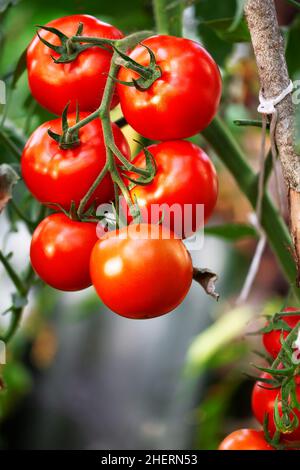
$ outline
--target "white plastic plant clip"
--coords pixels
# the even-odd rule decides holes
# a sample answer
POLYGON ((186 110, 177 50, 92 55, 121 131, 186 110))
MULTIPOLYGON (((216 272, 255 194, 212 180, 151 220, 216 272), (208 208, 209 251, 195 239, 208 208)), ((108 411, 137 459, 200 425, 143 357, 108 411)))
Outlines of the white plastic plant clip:
POLYGON ((291 80, 289 84, 276 98, 265 99, 261 90, 260 89, 259 97, 259 101, 260 103, 257 109, 259 113, 264 114, 274 114, 275 112, 275 106, 280 103, 283 99, 293 91, 293 83, 291 80))

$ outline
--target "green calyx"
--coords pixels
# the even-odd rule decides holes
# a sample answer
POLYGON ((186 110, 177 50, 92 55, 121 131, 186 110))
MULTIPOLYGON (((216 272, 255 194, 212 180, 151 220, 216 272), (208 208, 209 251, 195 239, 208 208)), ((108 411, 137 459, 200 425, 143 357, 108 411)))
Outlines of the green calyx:
MULTIPOLYGON (((148 66, 142 66, 129 57, 122 49, 126 48, 130 42, 131 37, 125 38, 117 41, 104 38, 82 36, 83 30, 83 24, 79 23, 75 36, 69 37, 56 28, 47 26, 37 25, 38 28, 52 33, 59 38, 61 45, 56 45, 52 44, 44 38, 37 32, 39 38, 43 44, 58 54, 58 58, 51 56, 53 60, 56 64, 69 63, 75 60, 81 52, 95 46, 100 47, 108 51, 114 50, 119 55, 116 60, 116 64, 135 71, 141 76, 137 79, 134 79, 130 82, 120 82, 128 86, 133 86, 142 91, 148 89, 162 74, 161 70, 156 62, 155 56, 151 49, 143 45, 148 51, 150 56, 150 62, 148 66)), ((150 35, 149 31, 141 34, 141 40, 150 35)), ((132 39, 136 36, 132 34, 132 39)), ((114 81, 118 81, 115 77, 114 81)))
MULTIPOLYGON (((288 448, 288 445, 281 443, 281 435, 288 441, 288 436, 299 427, 299 419, 295 410, 300 410, 300 404, 298 400, 297 393, 298 381, 300 371, 298 362, 295 358, 295 341, 297 338, 300 325, 300 317, 298 323, 294 328, 290 328, 284 321, 284 317, 292 313, 278 312, 270 320, 267 326, 260 332, 267 333, 281 330, 280 342, 281 348, 276 359, 267 367, 255 366, 258 371, 267 373, 271 376, 267 378, 261 377, 255 377, 260 383, 260 387, 272 390, 279 390, 274 404, 273 417, 276 429, 274 436, 270 436, 268 429, 268 416, 265 417, 264 428, 266 440, 276 449, 281 449, 288 448), (289 334, 284 338, 285 332, 289 334)), ((299 312, 292 312, 293 315, 299 315, 299 312)))
POLYGON ((114 62, 118 65, 137 72, 141 76, 137 79, 132 79, 132 81, 127 81, 116 80, 117 82, 122 84, 128 86, 134 87, 141 91, 145 91, 152 86, 154 82, 162 76, 162 72, 160 68, 157 64, 155 56, 152 50, 148 46, 141 44, 142 46, 146 48, 149 53, 150 58, 150 62, 148 66, 143 66, 131 58, 114 45, 113 49, 117 52, 118 56, 114 62))
MULTIPOLYGON (((70 149, 79 146, 81 142, 79 138, 79 129, 73 132, 69 132, 70 127, 68 121, 68 110, 70 103, 69 102, 64 109, 62 115, 62 134, 58 134, 54 132, 50 129, 48 129, 48 135, 59 144, 59 147, 64 150, 70 149)), ((78 123, 80 118, 79 117, 79 110, 77 105, 76 114, 76 123, 78 123)))
POLYGON ((96 46, 109 51, 114 50, 118 55, 114 62, 118 65, 133 70, 138 73, 140 77, 129 82, 124 82, 117 80, 114 76, 114 80, 128 86, 134 86, 139 90, 144 91, 151 87, 154 82, 162 76, 161 68, 157 65, 155 56, 152 50, 144 44, 140 44, 148 50, 150 57, 150 62, 148 66, 143 66, 132 59, 124 52, 135 38, 141 40, 150 35, 150 32, 143 32, 138 35, 133 35, 120 40, 111 40, 106 38, 90 37, 83 36, 83 24, 79 23, 75 36, 69 37, 56 28, 47 26, 37 25, 38 28, 50 32, 59 38, 61 45, 55 45, 43 38, 38 31, 37 34, 42 43, 56 53, 58 57, 51 56, 53 60, 56 64, 69 63, 75 60, 81 52, 96 46))
POLYGON ((255 335, 269 333, 273 331, 283 331, 288 332, 292 331, 292 328, 286 323, 285 318, 286 317, 295 316, 299 316, 299 322, 300 320, 300 311, 294 311, 292 312, 279 312, 275 313, 270 319, 268 316, 266 317, 267 321, 267 324, 262 328, 257 331, 249 333, 249 335, 255 335))
POLYGON ((106 39, 95 38, 95 44, 91 43, 84 44, 80 41, 87 42, 83 39, 89 39, 81 36, 83 31, 83 24, 79 23, 75 36, 69 37, 56 28, 52 27, 37 25, 38 28, 45 30, 52 33, 57 36, 61 40, 61 44, 57 46, 52 44, 46 40, 37 32, 37 34, 42 43, 58 54, 60 56, 57 58, 51 56, 54 62, 58 64, 63 63, 69 63, 73 61, 77 58, 80 53, 87 49, 96 45, 105 49, 109 50, 110 41, 106 39))
POLYGON ((157 165, 154 157, 151 153, 147 148, 143 148, 145 156, 145 169, 141 174, 141 169, 129 163, 125 165, 120 165, 120 169, 124 171, 130 171, 135 173, 139 175, 136 179, 130 176, 124 172, 122 172, 122 176, 126 177, 132 184, 130 189, 137 185, 145 186, 151 183, 156 175, 157 169, 157 165))

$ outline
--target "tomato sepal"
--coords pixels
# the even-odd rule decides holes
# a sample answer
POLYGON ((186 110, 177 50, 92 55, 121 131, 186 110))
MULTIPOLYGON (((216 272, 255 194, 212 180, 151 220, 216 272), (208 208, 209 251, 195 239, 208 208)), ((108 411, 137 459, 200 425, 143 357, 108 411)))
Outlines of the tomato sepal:
POLYGON ((83 31, 83 23, 80 22, 78 26, 76 34, 74 36, 70 37, 67 36, 58 29, 53 27, 38 25, 35 26, 41 29, 52 33, 57 36, 61 40, 61 45, 57 46, 44 39, 37 30, 37 34, 41 42, 59 55, 58 59, 51 55, 52 60, 57 64, 73 62, 78 56, 83 51, 96 45, 97 46, 109 51, 110 50, 109 46, 110 42, 109 40, 103 38, 103 40, 100 38, 95 40, 95 44, 91 43, 85 44, 79 43, 71 39, 81 36, 83 31))
MULTIPOLYGON (((71 133, 69 130, 70 129, 68 121, 68 109, 70 105, 70 102, 68 102, 63 111, 62 116, 62 134, 55 133, 50 129, 48 129, 48 135, 54 140, 58 143, 60 148, 65 150, 70 149, 77 147, 81 144, 79 137, 79 129, 71 133)), ((77 103, 76 110, 76 124, 80 121, 79 113, 79 109, 77 103)))
MULTIPOLYGON (((138 185, 145 186, 152 182, 157 172, 157 166, 155 158, 151 152, 144 146, 143 151, 145 156, 146 170, 146 174, 141 174, 139 170, 141 169, 131 164, 130 171, 142 175, 136 179, 123 172, 122 175, 131 182, 134 186, 138 185)), ((127 163, 126 165, 120 165, 121 170, 129 170, 127 163)))
POLYGON ((266 413, 264 417, 263 424, 263 430, 265 438, 265 439, 274 449, 279 450, 283 450, 285 449, 285 445, 280 442, 280 432, 276 430, 272 437, 271 434, 269 430, 269 417, 267 413, 266 413))
POLYGON ((140 64, 126 54, 115 45, 112 46, 118 56, 115 60, 115 63, 119 66, 132 70, 136 72, 141 76, 137 79, 132 78, 132 81, 123 81, 115 78, 115 81, 126 86, 136 87, 135 88, 140 91, 144 91, 148 89, 152 86, 154 82, 162 76, 162 71, 156 62, 156 58, 153 52, 149 47, 144 44, 139 44, 146 48, 149 53, 150 61, 148 66, 144 66, 140 64))
POLYGON ((291 366, 286 368, 278 369, 271 368, 258 366, 254 364, 251 365, 260 371, 268 373, 274 376, 284 377, 285 376, 289 375, 294 372, 295 367, 291 366))

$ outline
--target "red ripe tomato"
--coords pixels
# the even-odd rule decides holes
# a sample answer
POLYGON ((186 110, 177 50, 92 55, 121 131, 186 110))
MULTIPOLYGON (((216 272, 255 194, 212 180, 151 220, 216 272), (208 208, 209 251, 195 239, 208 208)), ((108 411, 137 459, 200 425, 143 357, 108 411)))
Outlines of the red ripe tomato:
MULTIPOLYGON (((32 93, 36 100, 49 111, 60 115, 67 104, 71 100, 70 111, 75 110, 77 101, 81 111, 93 111, 97 109, 101 101, 110 66, 112 53, 99 47, 92 47, 80 53, 75 60, 69 63, 56 64, 51 57, 58 58, 59 54, 42 43, 37 35, 28 47, 27 56, 27 65, 29 85, 32 93)), ((124 36, 117 28, 88 15, 73 15, 60 18, 52 21, 46 25, 57 29, 69 37, 75 35, 80 21, 83 25, 82 35, 110 39, 119 39, 124 36)), ((61 41, 55 34, 41 29, 39 33, 42 38, 54 45, 61 45, 61 41)), ((112 105, 115 106, 119 101, 115 94, 112 105)))
POLYGON ((274 450, 268 443, 265 439, 263 431, 259 431, 251 429, 241 429, 233 432, 224 439, 219 446, 218 450, 231 450, 235 451, 246 450, 274 450))
MULTIPOLYGON (((66 150, 60 149, 58 143, 51 138, 47 132, 50 127, 53 132, 61 134, 62 130, 61 118, 47 122, 36 129, 29 139, 23 151, 21 163, 23 177, 27 186, 34 196, 42 203, 57 203, 69 211, 72 200, 78 206, 79 202, 87 192, 106 163, 106 152, 103 140, 101 121, 98 119, 91 122, 80 129, 79 136, 81 143, 78 147, 66 150)), ((114 191, 111 176, 107 174, 90 199, 90 204, 94 201, 98 204, 108 202, 114 198, 114 191)), ((120 129, 114 124, 113 129, 116 144, 128 159, 130 152, 128 144, 120 129)), ((72 126, 75 122, 75 116, 73 112, 69 117, 69 125, 72 126)), ((84 113, 79 117, 83 118, 88 114, 84 113)))
MULTIPOLYGON (((202 213, 197 205, 204 204, 204 218, 206 222, 216 205, 218 189, 218 180, 214 165, 202 149, 188 141, 169 141, 147 147, 154 157, 157 165, 157 172, 152 183, 146 186, 135 186, 131 191, 132 200, 137 202, 144 217, 148 217, 148 221, 155 224, 162 220, 164 224, 169 225, 171 230, 176 232, 179 237, 188 237, 203 225, 202 213), (161 209, 153 205, 165 205, 169 206, 161 209), (175 210, 168 213, 168 208, 173 206, 175 210), (188 203, 191 207, 184 207, 188 203), (175 216, 179 212, 178 220, 175 216)), ((141 167, 145 166, 145 156, 143 151, 132 161, 136 166, 141 167)))
POLYGON ((159 225, 134 224, 116 231, 110 232, 97 242, 92 252, 90 266, 92 282, 99 296, 107 307, 116 313, 127 318, 142 319, 157 317, 165 314, 176 308, 184 299, 191 285, 193 269, 191 258, 182 241, 174 238, 168 239, 163 237, 168 236, 168 231, 159 225), (155 234, 157 238, 151 238, 151 234, 155 234))
MULTIPOLYGON (((272 331, 268 333, 263 333, 263 342, 264 346, 269 353, 275 358, 276 358, 281 349, 281 345, 280 340, 282 333, 284 338, 285 338, 290 334, 286 331, 276 330, 277 331, 272 331)), ((291 315, 287 316, 282 316, 282 320, 286 322, 289 327, 294 328, 300 320, 300 315, 291 315)), ((285 308, 282 312, 292 312, 299 311, 300 309, 292 307, 285 308)))
MULTIPOLYGON (((252 407, 253 413, 258 421, 263 424, 266 413, 268 416, 268 428, 271 435, 272 436, 276 430, 276 427, 274 421, 274 406, 277 395, 279 399, 279 410, 281 413, 281 408, 280 401, 281 393, 280 388, 271 388, 272 386, 267 384, 263 382, 258 381, 254 386, 252 394, 252 407)), ((292 441, 300 441, 300 424, 299 427, 291 433, 285 435, 285 440, 292 441)), ((298 402, 300 402, 300 381, 298 377, 296 380, 296 394, 298 402)), ((263 373, 260 378, 266 378, 270 379, 272 377, 267 373, 263 373)), ((300 422, 300 410, 294 409, 294 411, 300 422)))
MULTIPOLYGON (((153 140, 169 140, 190 137, 207 127, 217 112, 221 95, 221 78, 217 65, 207 51, 196 42, 188 39, 162 35, 158 35, 147 39, 142 43, 151 49, 162 72, 161 77, 154 82, 151 87, 144 91, 118 83, 117 88, 123 113, 129 124, 143 136, 153 140)), ((144 66, 149 64, 149 53, 145 47, 139 45, 131 52, 130 57, 144 66)), ((140 77, 137 73, 129 69, 121 68, 118 75, 118 80, 129 81, 140 77)))
POLYGON ((96 229, 96 224, 84 222, 74 221, 70 219, 62 213, 57 213, 46 217, 38 226, 35 230, 32 239, 30 252, 31 262, 34 269, 39 276, 49 285, 57 289, 65 291, 74 291, 84 289, 91 285, 91 280, 89 270, 89 264, 91 252, 97 240, 96 229))

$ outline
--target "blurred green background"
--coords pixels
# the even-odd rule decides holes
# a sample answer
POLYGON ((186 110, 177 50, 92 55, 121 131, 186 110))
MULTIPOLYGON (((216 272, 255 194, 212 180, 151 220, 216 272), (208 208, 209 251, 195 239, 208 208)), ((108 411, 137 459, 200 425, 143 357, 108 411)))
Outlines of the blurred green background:
MULTIPOLYGON (((261 314, 271 314, 286 302, 288 288, 270 251, 266 250, 248 307, 235 308, 234 300, 241 288, 256 242, 248 225, 249 205, 237 188, 232 178, 199 135, 194 140, 205 148, 216 164, 220 179, 220 194, 217 209, 201 250, 193 253, 195 265, 212 269, 219 274, 218 290, 222 296, 218 306, 195 285, 182 305, 171 314, 161 318, 140 322, 118 317, 103 307, 91 288, 82 293, 61 294, 38 283, 31 293, 20 329, 7 350, 7 364, 0 367, 0 449, 164 449, 215 449, 225 434, 238 427, 255 426, 250 410, 251 381, 243 372, 250 373, 251 350, 260 348, 260 337, 245 338, 245 332, 255 330, 262 321, 261 314)), ((9 136, 20 151, 30 133, 41 123, 52 117, 30 97, 25 73, 13 87, 14 72, 19 58, 35 33, 35 24, 44 24, 57 17, 77 13, 88 13, 115 25, 126 33, 155 27, 151 1, 132 0, 128 3, 118 0, 113 2, 73 0, 44 2, 40 0, 0 0, 0 78, 7 83, 7 105, 0 107, 0 163, 11 162, 18 168, 4 136, 9 136)), ((184 34, 204 44, 221 67, 224 84, 223 100, 220 113, 256 168, 260 142, 260 129, 236 127, 234 119, 257 118, 256 110, 259 85, 247 29, 242 13, 243 2, 236 0, 200 0, 188 2, 184 14, 184 34)), ((20 271, 27 269, 30 235, 10 204, 0 218, 1 246, 7 252, 13 252, 13 264, 20 271)), ((300 20, 296 10, 284 0, 277 2, 279 17, 287 42, 287 57, 292 79, 296 79, 300 71, 300 60, 297 50, 300 34, 300 20)), ((14 190, 14 202, 29 216, 37 212, 38 208, 21 181, 14 190)), ((0 267, 0 312, 8 309, 13 288, 0 267)), ((6 329, 9 314, 0 318, 0 328, 6 329)), ((128 128, 124 130, 132 140, 132 132, 128 128)))

